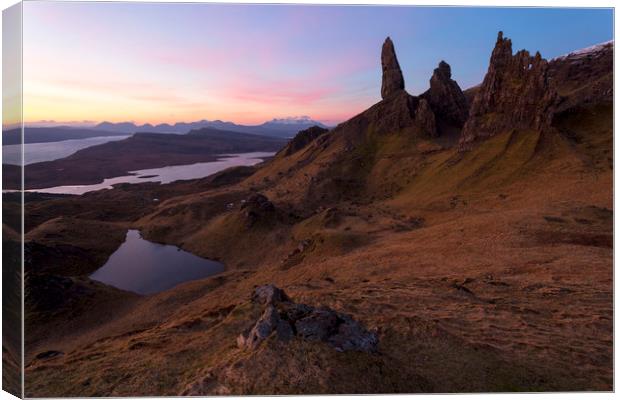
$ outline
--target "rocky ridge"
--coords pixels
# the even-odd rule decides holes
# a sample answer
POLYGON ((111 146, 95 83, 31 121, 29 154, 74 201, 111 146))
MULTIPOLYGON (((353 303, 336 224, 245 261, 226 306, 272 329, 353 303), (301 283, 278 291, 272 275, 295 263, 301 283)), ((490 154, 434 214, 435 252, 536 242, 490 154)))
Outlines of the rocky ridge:
POLYGON ((434 71, 430 81, 430 89, 421 96, 428 100, 431 108, 438 117, 444 119, 448 122, 461 128, 468 117, 468 105, 464 94, 456 81, 451 78, 451 68, 449 64, 442 60, 434 71))
MULTIPOLYGON (((413 96, 406 92, 404 80, 392 41, 388 36, 383 44, 381 56, 382 76, 381 101, 362 113, 339 125, 332 131, 332 135, 343 130, 354 130, 359 133, 369 129, 378 134, 386 134, 402 132, 412 134, 432 137, 437 135, 435 112, 430 100, 422 96, 413 96)), ((439 98, 441 89, 436 88, 436 104, 443 104, 439 98)))
POLYGON ((560 96, 556 112, 561 112, 579 106, 613 101, 613 64, 614 42, 610 41, 549 60, 549 77, 556 87, 560 96))
POLYGON ((557 93, 548 76, 549 64, 538 52, 533 56, 526 50, 521 50, 513 55, 511 39, 503 37, 503 33, 500 31, 490 59, 489 67, 482 84, 473 101, 469 113, 469 117, 463 128, 459 144, 461 150, 471 148, 472 143, 480 139, 487 138, 499 133, 516 129, 532 129, 542 131, 546 130, 551 126, 554 110, 557 103, 557 93))
POLYGON ((287 145, 282 151, 280 152, 286 156, 288 156, 306 147, 310 143, 330 130, 319 126, 313 126, 306 129, 298 132, 295 136, 287 145))

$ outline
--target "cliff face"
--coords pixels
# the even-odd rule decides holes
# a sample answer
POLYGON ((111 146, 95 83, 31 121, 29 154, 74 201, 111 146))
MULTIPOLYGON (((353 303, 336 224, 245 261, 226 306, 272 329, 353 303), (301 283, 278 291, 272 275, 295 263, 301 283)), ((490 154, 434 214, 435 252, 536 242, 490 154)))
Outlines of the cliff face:
POLYGON ((458 84, 455 80, 451 79, 451 68, 449 64, 442 60, 435 70, 430 80, 430 89, 422 95, 429 103, 431 108, 438 117, 449 123, 458 127, 462 127, 468 116, 468 107, 466 98, 458 84))
POLYGON ((422 98, 419 101, 415 116, 415 123, 420 132, 429 136, 437 136, 437 131, 436 120, 435 115, 429 103, 426 99, 422 98))
POLYGON ((503 32, 499 32, 496 44, 491 56, 489 67, 482 84, 473 101, 470 110, 468 119, 463 128, 459 145, 461 149, 469 148, 472 142, 512 129, 526 129, 545 130, 550 126, 557 101, 557 94, 548 77, 549 63, 537 52, 533 57, 527 50, 522 50, 513 55, 511 40, 503 37, 503 32))

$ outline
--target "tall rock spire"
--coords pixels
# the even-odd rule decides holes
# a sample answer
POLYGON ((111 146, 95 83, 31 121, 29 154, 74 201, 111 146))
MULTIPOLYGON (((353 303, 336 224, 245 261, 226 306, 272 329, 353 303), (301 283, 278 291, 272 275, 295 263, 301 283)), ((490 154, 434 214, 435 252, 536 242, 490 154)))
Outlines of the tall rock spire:
POLYGON ((449 64, 442 60, 435 70, 430 80, 430 89, 421 96, 428 100, 433 111, 441 118, 461 128, 468 117, 468 105, 465 97, 457 82, 451 79, 451 68, 449 64))
POLYGON ((472 142, 492 136, 496 134, 514 129, 522 130, 526 129, 545 130, 550 127, 554 109, 557 102, 557 94, 548 77, 548 62, 537 52, 533 57, 527 50, 522 50, 513 55, 511 40, 503 37, 503 33, 500 31, 491 57, 487 73, 472 103, 469 113, 469 117, 462 130, 460 141, 460 148, 464 150, 470 147, 472 142))
POLYGON ((403 76, 395 52, 393 43, 389 37, 387 37, 382 47, 381 59, 382 69, 382 84, 381 93, 383 100, 394 93, 404 89, 405 87, 403 76))

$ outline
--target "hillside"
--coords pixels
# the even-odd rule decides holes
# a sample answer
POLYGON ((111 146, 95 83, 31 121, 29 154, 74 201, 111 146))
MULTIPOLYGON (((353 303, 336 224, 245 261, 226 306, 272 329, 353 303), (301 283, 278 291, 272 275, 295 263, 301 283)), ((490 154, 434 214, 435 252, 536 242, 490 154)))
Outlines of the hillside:
POLYGON ((549 72, 551 80, 556 82, 558 92, 561 97, 559 111, 567 110, 573 107, 590 103, 596 103, 603 99, 608 102, 613 102, 613 70, 609 67, 613 65, 613 54, 614 42, 610 41, 571 53, 551 60, 549 64, 550 68, 549 72))
MULTIPOLYGON (((63 185, 76 185, 100 183, 106 178, 127 175, 129 171, 175 165, 189 164, 217 160, 217 155, 261 151, 277 151, 286 143, 282 139, 207 128, 192 131, 185 135, 170 134, 138 133, 126 139, 85 148, 65 158, 53 161, 30 164, 25 168, 25 183, 26 189, 44 188, 63 185)), ((19 168, 7 166, 3 166, 3 176, 6 188, 16 188, 19 182, 19 168)))
POLYGON ((226 170, 206 179, 162 185, 130 185, 78 197, 33 197, 26 205, 26 249, 32 256, 26 266, 33 289, 25 327, 34 331, 27 344, 26 392, 28 396, 174 395, 564 391, 608 391, 613 389, 613 110, 608 87, 613 45, 602 46, 603 56, 587 57, 570 66, 523 50, 513 53, 512 42, 499 33, 483 83, 463 93, 446 62, 439 62, 423 95, 407 94, 394 43, 388 38, 381 49, 382 101, 332 129, 310 128, 301 132, 269 161, 255 168, 226 170), (128 228, 139 229, 146 239, 175 245, 200 256, 223 261, 227 271, 214 277, 183 284, 158 294, 140 297, 93 283, 86 278, 117 245, 128 228), (58 287, 71 288, 51 311, 35 307, 47 298, 57 299, 58 287), (602 90, 586 90, 594 79, 602 90), (43 291, 37 284, 56 281, 43 291))

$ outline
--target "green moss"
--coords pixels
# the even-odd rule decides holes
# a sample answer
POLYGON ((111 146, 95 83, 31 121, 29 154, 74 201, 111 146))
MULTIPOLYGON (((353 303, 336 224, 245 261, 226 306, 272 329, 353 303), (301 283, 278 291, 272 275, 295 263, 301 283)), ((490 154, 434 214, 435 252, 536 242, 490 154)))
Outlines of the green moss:
POLYGON ((416 176, 401 196, 419 202, 429 201, 443 195, 452 195, 456 193, 481 192, 508 184, 522 176, 523 168, 533 159, 540 136, 539 132, 529 131, 516 132, 499 134, 480 143, 471 151, 459 153, 455 150, 445 151, 431 157, 426 165, 416 176))
POLYGON ((610 103, 568 111, 557 116, 553 124, 584 158, 588 164, 602 170, 609 170, 613 169, 613 105, 610 103))

